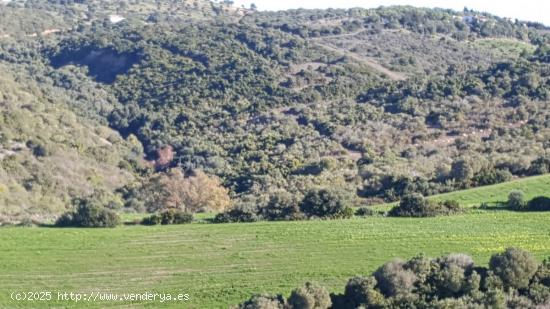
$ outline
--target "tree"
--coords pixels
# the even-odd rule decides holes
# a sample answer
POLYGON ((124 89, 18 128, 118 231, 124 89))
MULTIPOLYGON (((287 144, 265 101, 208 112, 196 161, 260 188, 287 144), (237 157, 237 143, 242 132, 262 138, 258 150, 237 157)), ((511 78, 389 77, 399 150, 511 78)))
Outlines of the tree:
POLYGON ((155 166, 159 169, 161 169, 169 166, 173 160, 175 155, 175 153, 173 147, 169 145, 162 147, 158 149, 156 155, 157 155, 157 159, 155 161, 155 166))
POLYGON ((260 209, 260 215, 266 220, 274 221, 277 220, 288 220, 299 219, 301 216, 299 206, 293 195, 285 191, 278 191, 271 194, 265 206, 260 209))
POLYGON ((310 309, 326 309, 331 307, 332 303, 329 292, 323 287, 316 285, 312 283, 308 282, 302 287, 293 290, 288 300, 288 302, 291 308, 310 309))
POLYGON ((384 308, 386 304, 385 298, 379 291, 375 289, 377 282, 374 277, 370 277, 366 278, 357 276, 350 279, 347 283, 345 289, 345 297, 349 300, 351 305, 355 308, 362 306, 369 308, 384 308))
POLYGON ((63 227, 67 226, 84 227, 116 227, 120 222, 119 216, 113 211, 104 207, 99 200, 92 198, 75 198, 72 203, 75 207, 75 210, 64 214, 56 221, 56 225, 63 227))
POLYGON ((305 196, 300 205, 300 208, 303 213, 309 217, 328 218, 350 217, 353 213, 350 208, 345 205, 344 198, 337 192, 326 189, 316 189, 314 190, 310 190, 305 196))
POLYGON ((248 300, 236 306, 236 309, 282 309, 286 308, 286 302, 284 298, 280 295, 272 295, 260 294, 258 295, 254 295, 248 300))
POLYGON ((383 294, 387 297, 400 296, 405 296, 411 292, 417 279, 416 275, 411 271, 404 268, 404 262, 397 260, 385 264, 376 271, 374 275, 378 283, 378 287, 383 294))
POLYGON ((508 201, 507 203, 509 208, 516 210, 525 210, 527 205, 525 201, 524 193, 523 192, 518 190, 514 190, 509 193, 508 197, 508 201))
POLYGON ((194 171, 191 176, 185 177, 180 168, 173 168, 165 174, 163 173, 154 175, 144 186, 141 194, 145 201, 146 208, 151 212, 163 209, 174 208, 183 210, 187 212, 193 213, 201 211, 223 211, 229 208, 231 204, 227 189, 223 187, 217 177, 207 175, 201 171, 194 171))
POLYGON ((448 215, 461 212, 458 202, 450 200, 440 201, 433 201, 425 199, 422 195, 416 193, 404 195, 398 206, 391 209, 388 215, 402 217, 429 217, 441 215, 448 215))
POLYGON ((424 214, 426 211, 428 201, 421 195, 416 193, 408 194, 403 196, 398 206, 392 209, 389 214, 393 216, 425 216, 424 214))
POLYGON ((250 5, 250 9, 254 11, 258 10, 257 9, 257 5, 255 3, 251 3, 250 5))
POLYGON ((509 248, 505 250, 505 252, 496 254, 491 257, 489 264, 489 269, 497 276, 501 279, 506 289, 507 288, 511 288, 518 289, 527 288, 531 279, 539 267, 539 263, 534 258, 531 253, 518 248, 509 248))
POLYGON ((474 175, 474 171, 470 163, 464 159, 460 159, 458 160, 457 160, 452 163, 451 172, 451 177, 458 181, 462 182, 466 182, 471 179, 474 175))

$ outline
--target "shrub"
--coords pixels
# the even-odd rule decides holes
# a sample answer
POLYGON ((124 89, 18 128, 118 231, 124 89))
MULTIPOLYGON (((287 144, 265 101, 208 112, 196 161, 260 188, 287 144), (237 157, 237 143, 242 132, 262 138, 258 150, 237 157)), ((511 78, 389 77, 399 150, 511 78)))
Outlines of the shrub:
POLYGON ((33 227, 35 224, 31 218, 23 218, 18 224, 18 226, 27 227, 33 227))
POLYGON ((256 207, 252 205, 242 205, 234 208, 228 211, 216 215, 213 221, 215 223, 226 223, 247 222, 255 222, 259 220, 259 218, 257 214, 256 207))
POLYGON ((435 260, 439 269, 432 275, 434 284, 438 292, 438 297, 455 297, 465 295, 470 291, 479 289, 480 283, 480 277, 477 273, 473 271, 474 262, 470 256, 463 254, 451 254, 435 260))
POLYGON ((45 157, 51 155, 51 151, 50 150, 46 145, 39 141, 29 140, 26 144, 28 148, 32 150, 33 155, 37 157, 45 157))
POLYGON ((379 291, 375 289, 377 282, 374 277, 353 277, 347 282, 344 295, 347 300, 349 305, 354 308, 357 308, 361 306, 368 308, 383 308, 386 302, 384 296, 379 291))
POLYGON ((302 287, 293 290, 288 300, 288 304, 289 304, 291 308, 310 309, 326 309, 331 307, 332 303, 329 292, 325 288, 308 282, 302 287))
POLYGON ((533 211, 550 211, 550 197, 538 196, 529 201, 527 205, 528 210, 533 211))
POLYGON ((529 169, 529 174, 534 175, 544 174, 549 172, 550 170, 550 158, 544 157, 540 157, 535 160, 531 162, 531 165, 529 169))
POLYGON ((520 309, 523 308, 527 309, 528 308, 536 308, 536 307, 530 299, 526 297, 515 294, 511 294, 513 295, 508 295, 506 298, 506 308, 520 309))
POLYGON ((527 205, 525 201, 524 194, 523 192, 518 190, 514 190, 509 193, 508 197, 508 201, 507 203, 508 207, 514 210, 526 210, 527 205))
POLYGON ((73 220, 73 212, 67 212, 58 217, 58 218, 55 223, 56 226, 61 227, 65 227, 72 226, 74 221, 73 220))
POLYGON ((513 175, 507 170, 503 170, 491 168, 489 169, 483 169, 475 175, 473 179, 472 178, 473 183, 477 186, 481 186, 495 184, 505 182, 511 179, 513 175))
POLYGON ((546 259, 539 267, 536 272, 531 281, 529 289, 529 295, 531 299, 537 303, 542 303, 546 302, 550 304, 550 260, 546 259))
POLYGON ((326 189, 320 189, 318 190, 312 190, 307 193, 301 203, 300 206, 301 211, 307 216, 311 218, 350 218, 353 214, 353 210, 345 205, 343 197, 339 194, 333 191, 330 191, 326 189))
POLYGON ((141 224, 146 225, 156 225, 161 224, 162 219, 159 215, 155 214, 145 218, 141 221, 141 224))
POLYGON ((193 220, 193 215, 177 209, 169 209, 160 213, 161 220, 161 224, 165 225, 172 224, 180 224, 191 223, 193 220))
POLYGON ((427 208, 427 201, 424 197, 419 194, 410 194, 403 196, 398 206, 391 209, 389 213, 390 216, 417 217, 424 216, 427 208))
POLYGON ((254 295, 248 300, 236 306, 232 308, 236 309, 286 309, 286 304, 285 299, 280 295, 267 295, 254 295))
POLYGON ((114 227, 118 225, 120 221, 119 216, 113 211, 106 208, 93 199, 75 199, 72 203, 77 207, 75 211, 63 214, 56 222, 56 225, 62 227, 72 226, 79 227, 114 227))
POLYGON ((355 215, 358 216, 372 216, 374 215, 374 211, 368 207, 360 207, 355 211, 355 215))
POLYGON ((159 214, 154 214, 151 216, 143 219, 141 222, 144 225, 155 225, 160 224, 164 225, 175 224, 182 224, 191 223, 193 220, 193 215, 185 212, 178 209, 169 209, 164 211, 159 214))
POLYGON ((510 288, 522 289, 527 287, 531 279, 539 267, 539 264, 529 252, 516 248, 507 248, 505 252, 493 255, 490 260, 489 265, 489 269, 497 276, 501 279, 505 287, 510 288))
POLYGON ((460 206, 458 202, 453 200, 446 200, 437 203, 438 207, 437 211, 439 215, 446 215, 453 214, 461 212, 461 210, 460 206))
POLYGON ((398 296, 402 296, 410 293, 412 290, 417 279, 416 275, 411 271, 404 268, 404 263, 401 261, 393 261, 385 264, 376 271, 374 275, 378 283, 378 287, 383 294, 387 297, 398 296))
POLYGON ((404 217, 429 217, 441 215, 447 215, 460 212, 460 207, 458 202, 449 200, 438 202, 428 200, 418 194, 412 194, 408 195, 405 195, 401 200, 398 206, 392 208, 388 214, 391 216, 404 217))
POLYGON ((270 195, 268 200, 265 206, 261 208, 259 212, 260 216, 266 220, 274 221, 281 220, 298 220, 303 218, 303 215, 300 211, 299 206, 295 199, 293 195, 285 191, 280 191, 270 195))

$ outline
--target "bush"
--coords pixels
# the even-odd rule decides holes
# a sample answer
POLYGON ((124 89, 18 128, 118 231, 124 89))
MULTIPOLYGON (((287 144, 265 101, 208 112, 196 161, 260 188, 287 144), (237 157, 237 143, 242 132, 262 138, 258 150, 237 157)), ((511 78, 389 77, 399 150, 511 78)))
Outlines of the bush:
POLYGON ((149 217, 143 219, 141 223, 144 225, 155 225, 160 224, 164 225, 177 224, 184 224, 191 223, 194 219, 192 214, 182 211, 178 209, 169 209, 164 211, 159 214, 155 214, 149 217))
POLYGON ((507 248, 505 252, 493 255, 490 260, 489 265, 489 269, 497 276, 501 279, 505 287, 510 288, 520 289, 528 287, 530 280, 538 269, 539 264, 529 252, 516 248, 507 248))
POLYGON ((362 277, 353 277, 347 282, 344 295, 348 302, 350 307, 357 308, 362 306, 368 308, 381 308, 385 306, 385 300, 384 296, 379 291, 375 289, 377 282, 375 278, 373 277, 366 278, 362 277))
POLYGON ((29 140, 26 144, 28 148, 32 150, 33 155, 37 157, 45 157, 51 155, 51 151, 50 150, 46 145, 41 142, 32 140, 29 140))
POLYGON ((76 206, 76 211, 64 213, 56 222, 56 226, 63 227, 71 226, 78 227, 116 227, 120 222, 119 216, 113 211, 106 208, 93 199, 75 199, 72 204, 76 206))
POLYGON ((141 224, 146 225, 156 225, 161 224, 162 219, 160 215, 155 214, 145 218, 141 221, 141 224))
POLYGON ((448 215, 452 214, 459 213, 462 211, 458 202, 453 200, 444 200, 446 201, 437 202, 438 207, 437 210, 439 215, 448 215))
POLYGON ((248 300, 242 303, 232 308, 236 309, 286 309, 286 304, 285 299, 280 295, 254 295, 248 300))
POLYGON ((234 208, 230 210, 216 215, 213 221, 215 223, 227 223, 248 222, 255 222, 259 220, 256 209, 253 205, 242 205, 234 208))
POLYGON ((401 200, 398 206, 392 208, 388 214, 391 216, 402 217, 431 217, 441 215, 448 215, 460 212, 461 210, 458 202, 449 200, 438 202, 428 200, 418 194, 412 194, 408 195, 405 195, 401 200))
POLYGON ((182 224, 191 223, 193 220, 193 215, 177 209, 169 209, 164 211, 160 213, 161 220, 161 224, 165 225, 172 224, 182 224))
POLYGON ((526 210, 527 205, 525 201, 524 194, 522 191, 516 190, 515 191, 511 191, 508 196, 508 200, 507 204, 510 209, 522 211, 520 210, 526 210))
POLYGON ((550 198, 542 196, 538 196, 529 201, 527 205, 528 210, 533 211, 550 211, 550 198))
POLYGON ((308 282, 302 287, 293 290, 288 300, 288 304, 289 304, 291 308, 310 309, 326 309, 331 307, 332 303, 329 292, 325 288, 308 282))
POLYGON ((484 169, 477 173, 472 180, 475 186, 482 186, 500 183, 509 181, 513 176, 508 170, 503 170, 491 168, 492 169, 484 169))
POLYGON ((301 203, 300 206, 301 211, 309 218, 350 218, 353 214, 353 210, 345 205, 343 197, 339 194, 333 191, 330 191, 326 189, 321 189, 317 190, 312 190, 307 193, 301 203))
POLYGON ((73 226, 73 212, 67 212, 63 214, 56 220, 55 225, 59 227, 66 227, 73 226))
POLYGON ((378 283, 378 287, 380 290, 386 297, 401 296, 408 294, 411 292, 417 279, 416 275, 411 271, 404 268, 404 263, 401 261, 393 261, 385 264, 376 271, 374 275, 378 283))
POLYGON ((424 197, 419 194, 409 194, 404 196, 403 196, 398 206, 395 207, 390 210, 389 215, 391 216, 414 217, 418 217, 425 216, 428 201, 424 197))
POLYGON ((266 205, 260 209, 259 213, 262 218, 266 220, 274 221, 281 220, 298 220, 303 218, 303 215, 300 211, 298 203, 294 199, 293 195, 285 191, 281 191, 270 195, 268 201, 266 205))
POLYGON ((550 259, 546 259, 539 267, 537 271, 531 281, 529 290, 529 294, 532 299, 537 303, 542 303, 546 302, 550 303, 550 259))
POLYGON ((434 260, 438 267, 437 272, 433 276, 433 282, 438 292, 438 297, 453 297, 465 295, 470 291, 479 289, 480 283, 480 276, 473 270, 474 264, 473 260, 470 256, 463 254, 451 254, 434 260))
POLYGON ((358 216, 372 216, 374 215, 374 211, 368 207, 360 207, 355 211, 355 215, 358 216))

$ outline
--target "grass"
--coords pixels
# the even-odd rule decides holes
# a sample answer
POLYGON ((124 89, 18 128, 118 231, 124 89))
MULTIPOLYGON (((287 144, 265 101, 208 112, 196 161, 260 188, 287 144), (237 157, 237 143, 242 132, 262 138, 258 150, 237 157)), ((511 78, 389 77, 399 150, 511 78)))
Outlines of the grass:
POLYGON ((518 57, 524 50, 527 52, 533 52, 536 48, 535 46, 529 43, 521 41, 516 39, 504 38, 488 38, 484 39, 479 39, 471 43, 475 46, 478 46, 485 49, 490 50, 496 53, 501 56, 508 57, 518 57))
POLYGON ((491 203, 501 203, 507 201, 508 195, 512 190, 520 190, 524 192, 526 199, 531 199, 536 196, 545 195, 550 195, 550 174, 525 178, 494 185, 479 187, 471 189, 436 195, 430 198, 438 200, 454 200, 460 203, 464 207, 479 206, 482 202, 491 203))
MULTIPOLYGON (((550 255, 550 213, 516 213, 504 211, 479 211, 458 216, 420 219, 374 217, 348 220, 289 222, 264 222, 248 224, 195 224, 179 226, 129 226, 110 229, 4 228, 0 232, 0 307, 27 308, 29 303, 9 301, 9 293, 13 291, 70 291, 88 293, 92 291, 115 292, 154 292, 189 293, 192 299, 186 304, 188 308, 221 308, 240 302, 255 292, 274 292, 288 294, 292 288, 311 280, 325 285, 335 292, 341 292, 347 278, 357 274, 368 274, 387 260, 398 257, 409 258, 419 253, 435 256, 452 252, 470 253, 478 263, 486 263, 490 255, 509 246, 517 246, 529 250, 541 259, 550 255)), ((85 303, 51 302, 47 306, 90 307, 119 307, 121 303, 85 303)), ((138 303, 131 306, 181 308, 181 303, 138 303)))
MULTIPOLYGON (((458 202, 463 207, 469 207, 480 206, 481 203, 496 204, 503 203, 507 201, 509 193, 514 190, 520 190, 524 192, 526 200, 530 200, 534 197, 543 195, 546 196, 550 195, 550 174, 547 174, 538 176, 528 177, 494 185, 485 186, 436 195, 429 197, 429 199, 438 200, 453 200, 458 202)), ((388 210, 394 203, 379 205, 373 207, 378 210, 388 210)))
MULTIPOLYGON (((330 221, 264 222, 244 224, 195 224, 176 226, 122 226, 114 229, 4 228, 0 230, 0 308, 24 308, 42 306, 24 302, 10 301, 10 292, 39 291, 65 292, 154 293, 188 293, 192 299, 183 305, 188 308, 223 308, 240 302, 257 292, 281 293, 288 295, 293 288, 307 281, 314 281, 326 286, 333 292, 341 292, 348 278, 358 274, 369 274, 384 262, 394 258, 409 258, 421 252, 432 257, 453 252, 463 252, 472 255, 477 263, 486 264, 491 255, 511 246, 521 247, 530 251, 541 260, 550 255, 550 213, 522 213, 503 210, 482 210, 476 209, 460 215, 434 218, 400 218, 372 217, 330 221)), ((484 201, 496 203, 504 201, 510 190, 522 189, 528 198, 546 193, 550 187, 550 174, 518 180, 507 183, 451 193, 432 197, 438 199, 456 199, 464 206, 474 206, 484 201)), ((84 302, 52 301, 43 306, 100 308, 141 307, 152 308, 163 307, 182 308, 180 302, 84 302)), ((138 219, 140 215, 127 215, 126 220, 138 219)), ((209 218, 212 214, 204 214, 200 219, 209 218)))

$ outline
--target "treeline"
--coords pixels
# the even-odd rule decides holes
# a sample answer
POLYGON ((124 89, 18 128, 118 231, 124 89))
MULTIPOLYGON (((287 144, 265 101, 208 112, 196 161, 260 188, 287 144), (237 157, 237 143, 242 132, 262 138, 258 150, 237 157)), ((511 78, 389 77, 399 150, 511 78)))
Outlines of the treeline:
POLYGON ((488 267, 477 266, 469 255, 461 254, 451 254, 433 259, 420 255, 407 261, 395 260, 384 264, 369 276, 357 276, 348 280, 343 294, 329 293, 328 289, 316 284, 308 283, 292 291, 288 299, 281 295, 259 294, 232 308, 251 309, 284 308, 316 309, 331 308, 493 308, 544 308, 550 306, 550 261, 538 262, 531 253, 517 248, 508 248, 504 252, 491 255, 488 267))
POLYGON ((274 192, 262 201, 262 198, 242 202, 234 208, 219 214, 214 219, 213 223, 253 222, 261 220, 274 221, 279 221, 284 220, 288 221, 310 219, 340 219, 352 217, 354 213, 353 209, 349 206, 349 196, 347 199, 343 192, 321 188, 308 191, 301 199, 285 191, 274 192))
POLYGON ((474 39, 480 37, 508 37, 535 42, 539 42, 542 36, 536 30, 541 28, 540 24, 507 19, 466 9, 460 13, 452 10, 418 8, 407 6, 401 7, 383 7, 375 9, 364 9, 356 8, 347 10, 343 9, 313 10, 291 10, 273 13, 269 12, 260 12, 247 18, 256 21, 263 27, 271 27, 306 38, 336 35, 352 32, 363 29, 370 31, 380 31, 384 29, 405 29, 415 33, 426 35, 449 35, 457 40, 474 39))

